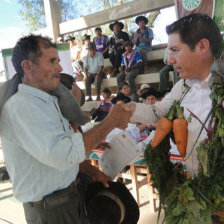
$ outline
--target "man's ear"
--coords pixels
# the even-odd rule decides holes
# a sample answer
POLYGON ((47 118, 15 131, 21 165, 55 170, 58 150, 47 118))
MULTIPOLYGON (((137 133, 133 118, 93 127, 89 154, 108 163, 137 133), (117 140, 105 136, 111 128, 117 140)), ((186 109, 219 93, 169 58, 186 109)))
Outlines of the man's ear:
POLYGON ((28 59, 24 60, 21 62, 21 67, 22 67, 25 74, 29 74, 32 70, 32 62, 28 59))
POLYGON ((205 39, 201 39, 197 44, 197 47, 201 55, 202 54, 203 55, 208 53, 210 50, 210 44, 209 40, 204 38, 205 39))

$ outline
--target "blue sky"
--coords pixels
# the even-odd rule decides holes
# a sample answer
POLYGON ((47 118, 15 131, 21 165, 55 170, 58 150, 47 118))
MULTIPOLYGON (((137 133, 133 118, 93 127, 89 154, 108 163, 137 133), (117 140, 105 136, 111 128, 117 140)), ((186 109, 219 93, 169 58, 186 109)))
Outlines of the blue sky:
POLYGON ((20 7, 16 0, 0 0, 0 49, 4 48, 13 47, 17 39, 21 36, 27 33, 27 29, 24 22, 21 18, 19 14, 19 11, 20 7))
MULTIPOLYGON (((25 22, 24 22, 19 14, 20 6, 17 2, 17 0, 0 0, 0 49, 13 48, 17 40, 22 36, 23 36, 28 33, 28 29, 25 24, 25 22)), ((175 15, 175 11, 174 7, 173 7, 161 10, 161 14, 158 16, 153 29, 155 35, 155 39, 153 40, 153 44, 155 44, 167 42, 167 36, 165 33, 165 27, 166 25, 171 23, 175 20, 176 16, 175 15)), ((4 70, 3 69, 3 66, 1 58, 1 53, 0 56, 0 71, 4 70)))
MULTIPOLYGON (((28 29, 26 27, 25 22, 24 22, 19 14, 20 6, 17 2, 17 0, 0 0, 0 49, 11 48, 15 45, 16 41, 22 36, 28 33, 28 29)), ((175 20, 175 14, 174 7, 170 8, 168 8, 162 11, 161 15, 157 18, 157 20, 153 29, 155 34, 155 37, 159 37, 154 39, 154 44, 158 44, 160 42, 166 42, 167 40, 165 33, 165 26, 175 20)))

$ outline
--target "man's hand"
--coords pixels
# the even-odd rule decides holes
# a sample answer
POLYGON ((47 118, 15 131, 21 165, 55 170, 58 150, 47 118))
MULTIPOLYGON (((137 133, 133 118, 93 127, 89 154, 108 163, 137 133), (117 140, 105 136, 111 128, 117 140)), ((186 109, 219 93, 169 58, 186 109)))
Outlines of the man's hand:
POLYGON ((95 167, 93 167, 93 175, 91 177, 94 183, 95 182, 101 182, 107 189, 109 186, 108 181, 112 181, 111 178, 95 167))
POLYGON ((97 168, 89 163, 89 162, 86 160, 79 164, 80 173, 81 172, 85 174, 91 178, 95 183, 97 181, 101 182, 107 189, 109 186, 108 181, 111 181, 111 178, 102 172, 97 168))
POLYGON ((89 73, 87 69, 85 69, 84 75, 85 73, 84 78, 83 80, 85 80, 83 81, 88 80, 89 73))
POLYGON ((101 78, 101 74, 97 74, 96 77, 99 81, 101 78))
POLYGON ((135 36, 137 38, 141 37, 140 36, 136 31, 135 36))
POLYGON ((96 149, 105 150, 107 148, 111 149, 109 148, 111 148, 108 142, 103 142, 99 143, 96 147, 96 149))
POLYGON ((117 127, 121 129, 125 130, 129 122, 131 114, 131 110, 125 109, 124 105, 116 105, 112 107, 107 117, 108 121, 110 119, 112 123, 116 125, 116 127, 117 127))

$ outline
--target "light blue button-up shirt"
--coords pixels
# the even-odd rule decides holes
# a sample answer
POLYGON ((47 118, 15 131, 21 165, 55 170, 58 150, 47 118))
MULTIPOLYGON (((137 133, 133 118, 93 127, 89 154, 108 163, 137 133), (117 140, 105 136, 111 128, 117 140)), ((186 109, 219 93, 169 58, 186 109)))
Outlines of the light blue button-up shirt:
POLYGON ((74 133, 70 126, 68 121, 62 115, 59 108, 57 98, 52 96, 47 93, 27 85, 20 84, 18 92, 7 101, 2 110, 0 124, 0 133, 5 161, 9 173, 12 180, 14 195, 21 202, 39 201, 45 196, 53 192, 67 187, 71 182, 75 180, 79 169, 79 163, 85 159, 85 153, 83 140, 81 133, 74 133))
POLYGON ((95 56, 93 57, 90 56, 90 54, 87 54, 86 58, 85 56, 84 67, 85 68, 87 68, 89 73, 93 74, 97 74, 99 69, 99 67, 104 66, 104 59, 102 53, 96 52, 95 56))

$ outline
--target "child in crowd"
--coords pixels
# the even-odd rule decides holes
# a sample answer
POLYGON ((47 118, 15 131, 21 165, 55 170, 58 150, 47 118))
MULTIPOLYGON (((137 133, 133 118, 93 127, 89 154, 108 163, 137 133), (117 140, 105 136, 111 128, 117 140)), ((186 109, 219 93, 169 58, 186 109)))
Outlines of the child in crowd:
POLYGON ((96 119, 93 121, 97 122, 102 121, 108 114, 112 106, 111 101, 111 93, 110 89, 106 88, 103 91, 102 96, 103 94, 103 100, 100 101, 100 105, 99 108, 95 109, 93 109, 92 114, 92 119, 96 119))
POLYGON ((135 83, 135 79, 139 73, 141 67, 142 59, 141 54, 137 51, 133 49, 133 43, 130 41, 126 41, 124 45, 125 49, 125 53, 123 54, 122 55, 122 61, 120 69, 122 71, 118 74, 117 78, 117 82, 118 86, 123 82, 126 80, 127 80, 130 86, 130 96, 132 100, 138 102, 138 96, 136 92, 135 83))
POLYGON ((155 104, 157 100, 161 97, 161 93, 157 91, 153 88, 149 88, 146 92, 141 95, 141 96, 144 100, 146 105, 151 105, 155 104))
POLYGON ((119 88, 119 92, 123 93, 124 95, 129 97, 130 99, 130 88, 128 83, 127 82, 124 82, 120 83, 118 90, 119 88))
POLYGON ((110 101, 114 104, 124 104, 130 102, 131 100, 128 96, 121 92, 118 92, 116 96, 117 97, 115 97, 110 101))
MULTIPOLYGON (((161 93, 157 91, 154 88, 150 87, 152 88, 147 88, 149 89, 140 96, 144 99, 144 104, 148 105, 152 105, 156 103, 157 100, 161 97, 161 93)), ((141 127, 142 131, 140 134, 142 136, 148 136, 152 130, 155 130, 156 126, 156 124, 155 123, 145 124, 138 123, 137 126, 137 127, 141 127)))

